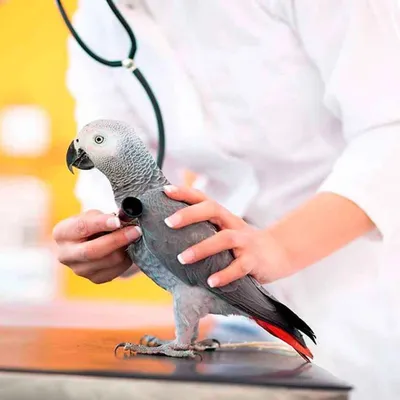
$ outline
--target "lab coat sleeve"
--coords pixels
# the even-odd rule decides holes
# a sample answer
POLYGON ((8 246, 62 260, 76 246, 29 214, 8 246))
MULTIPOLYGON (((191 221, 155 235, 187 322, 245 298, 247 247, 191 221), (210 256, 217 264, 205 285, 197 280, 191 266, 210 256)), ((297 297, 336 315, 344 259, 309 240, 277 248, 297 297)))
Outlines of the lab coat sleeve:
POLYGON ((298 1, 295 17, 302 44, 320 74, 325 86, 324 101, 326 106, 342 123, 345 147, 343 152, 334 165, 332 171, 319 188, 318 192, 332 192, 349 199, 359 206, 375 222, 376 230, 369 238, 386 240, 400 235, 400 34, 400 9, 395 0, 378 0, 332 1, 324 2, 324 6, 314 7, 307 1, 298 1), (314 12, 314 23, 302 24, 302 16, 314 12))
MULTIPOLYGON (((90 121, 101 118, 122 120, 132 125, 155 156, 158 144, 158 134, 154 116, 148 99, 143 89, 133 76, 127 70, 105 66, 90 58, 81 48, 72 37, 68 41, 68 54, 67 87, 72 96, 75 103, 75 119, 78 130, 90 121), (126 93, 123 89, 124 84, 125 88, 134 86, 132 96, 128 99, 126 93), (143 105, 147 106, 145 113, 141 112, 143 105)), ((75 29, 91 49, 102 57, 111 60, 119 60, 126 57, 130 44, 126 33, 110 10, 105 2, 96 2, 95 6, 92 0, 79 0, 78 7, 72 19, 75 29)), ((98 170, 79 172, 75 193, 81 204, 83 210, 95 208, 105 212, 115 211, 115 204, 109 182, 98 170)), ((180 177, 178 173, 181 167, 166 154, 164 165, 164 170, 169 179, 179 182, 180 177)))

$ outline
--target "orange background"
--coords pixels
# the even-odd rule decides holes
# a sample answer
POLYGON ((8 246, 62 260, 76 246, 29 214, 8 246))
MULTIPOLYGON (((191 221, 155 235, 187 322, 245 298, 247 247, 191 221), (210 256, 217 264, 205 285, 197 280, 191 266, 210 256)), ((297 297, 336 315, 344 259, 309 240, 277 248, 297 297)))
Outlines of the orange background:
MULTIPOLYGON (((0 3, 0 52, 2 59, 0 66, 0 109, 12 105, 38 105, 46 109, 51 118, 51 147, 47 153, 39 157, 15 157, 7 156, 0 151, 0 176, 32 175, 46 182, 51 190, 51 206, 49 210, 49 226, 44 226, 43 246, 51 246, 51 232, 54 225, 60 220, 79 212, 80 206, 73 194, 76 177, 70 174, 65 165, 65 153, 68 145, 76 132, 74 117, 74 103, 65 86, 65 76, 68 63, 66 48, 68 31, 62 20, 54 1, 44 0, 29 1, 25 0, 13 0, 0 3)), ((154 303, 168 303, 171 297, 143 275, 127 280, 117 280, 108 284, 96 285, 74 275, 68 268, 60 267, 59 296, 69 299, 112 300, 154 303)), ((64 5, 71 16, 76 6, 76 0, 64 0, 64 5)))

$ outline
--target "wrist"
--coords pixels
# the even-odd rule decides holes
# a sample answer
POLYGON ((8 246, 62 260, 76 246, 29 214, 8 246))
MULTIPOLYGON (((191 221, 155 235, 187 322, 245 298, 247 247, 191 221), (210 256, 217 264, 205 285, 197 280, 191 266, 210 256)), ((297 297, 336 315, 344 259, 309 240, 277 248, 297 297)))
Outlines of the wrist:
POLYGON ((276 280, 284 278, 289 276, 296 272, 296 266, 289 250, 285 245, 283 241, 276 236, 273 228, 269 228, 262 231, 261 232, 263 242, 267 245, 265 247, 268 254, 268 264, 266 267, 266 276, 265 283, 270 283, 276 280))

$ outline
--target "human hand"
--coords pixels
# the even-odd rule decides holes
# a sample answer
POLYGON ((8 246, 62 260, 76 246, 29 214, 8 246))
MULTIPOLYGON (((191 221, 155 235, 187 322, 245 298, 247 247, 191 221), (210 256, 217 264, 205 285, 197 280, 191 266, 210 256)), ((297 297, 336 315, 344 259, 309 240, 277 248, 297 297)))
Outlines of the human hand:
POLYGON ((180 210, 165 220, 166 224, 173 229, 178 229, 191 224, 203 221, 209 221, 218 226, 221 230, 211 237, 187 249, 178 256, 178 260, 183 264, 191 264, 226 250, 232 250, 236 258, 228 267, 210 276, 208 280, 209 287, 221 287, 247 275, 251 275, 262 284, 271 282, 289 274, 290 268, 289 262, 284 250, 268 231, 254 228, 219 204, 197 190, 184 187, 166 186, 164 190, 167 196, 172 199, 187 202, 190 206, 180 210))
POLYGON ((57 255, 59 262, 71 268, 76 275, 86 278, 97 284, 108 282, 120 276, 132 266, 132 262, 126 252, 126 247, 135 241, 140 237, 140 231, 136 227, 130 226, 120 229, 120 221, 115 215, 109 214, 104 214, 97 210, 91 210, 82 214, 68 218, 59 222, 53 229, 53 237, 57 245, 57 255), (94 239, 93 235, 109 232, 108 234, 95 238, 94 239))

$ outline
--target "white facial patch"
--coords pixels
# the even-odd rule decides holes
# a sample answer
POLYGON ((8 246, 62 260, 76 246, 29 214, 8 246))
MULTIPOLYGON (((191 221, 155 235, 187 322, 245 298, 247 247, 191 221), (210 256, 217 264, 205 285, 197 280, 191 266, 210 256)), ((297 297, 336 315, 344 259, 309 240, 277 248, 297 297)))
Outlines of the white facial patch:
POLYGON ((115 156, 117 152, 118 137, 114 133, 110 132, 100 132, 93 130, 87 130, 84 135, 79 138, 80 142, 79 145, 88 155, 94 162, 98 159, 115 156))

